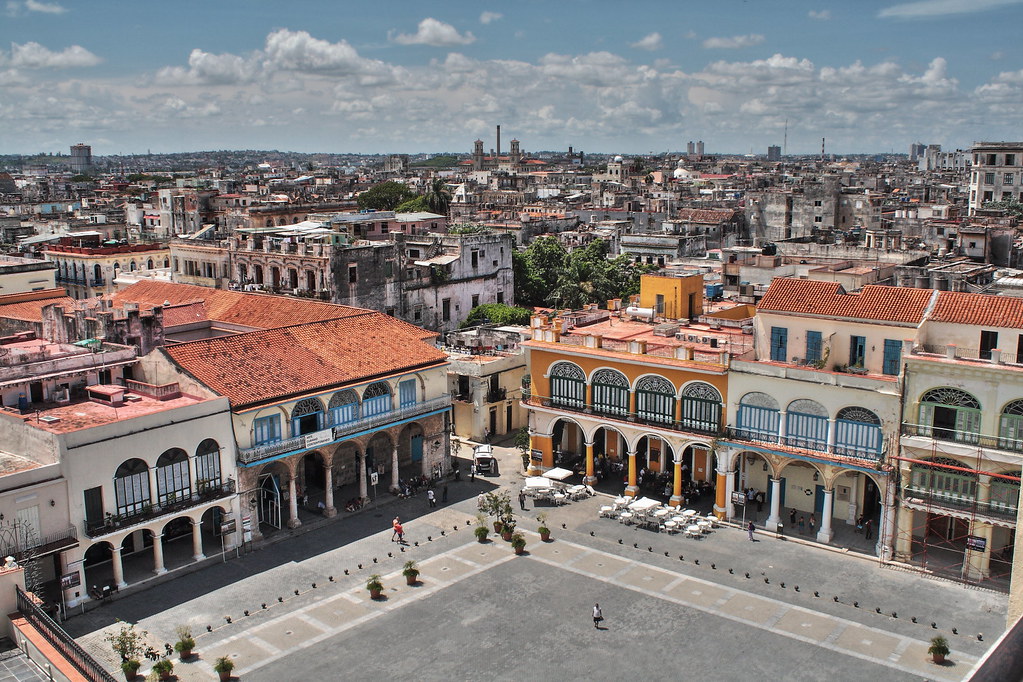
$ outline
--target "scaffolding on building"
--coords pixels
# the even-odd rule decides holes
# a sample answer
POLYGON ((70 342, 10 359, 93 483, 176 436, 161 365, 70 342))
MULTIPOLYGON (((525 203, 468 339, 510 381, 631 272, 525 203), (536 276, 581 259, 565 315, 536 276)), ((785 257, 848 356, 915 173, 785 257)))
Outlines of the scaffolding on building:
POLYGON ((975 450, 976 467, 962 466, 961 447, 957 453, 940 448, 940 441, 932 440, 929 460, 900 456, 893 459, 910 464, 911 473, 908 481, 897 488, 899 512, 914 511, 912 524, 897 523, 893 540, 896 556, 924 573, 972 585, 1007 591, 1011 572, 1020 479, 1019 473, 996 473, 980 447, 975 450), (980 500, 980 476, 988 476, 992 482, 1003 481, 1016 489, 1011 501, 991 499, 990 492, 987 500, 980 500), (1004 540, 997 543, 994 530, 998 527, 1007 529, 1004 540), (985 536, 977 533, 978 521, 992 528, 985 536), (933 475, 922 472, 937 472, 942 475, 939 483, 933 475), (914 477, 919 474, 926 477, 923 481, 914 477))

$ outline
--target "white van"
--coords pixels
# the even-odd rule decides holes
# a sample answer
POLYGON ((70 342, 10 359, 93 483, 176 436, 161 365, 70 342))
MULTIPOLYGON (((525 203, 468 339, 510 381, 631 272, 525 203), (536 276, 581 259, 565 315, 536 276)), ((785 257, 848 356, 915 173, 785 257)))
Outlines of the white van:
POLYGON ((475 447, 473 451, 473 465, 478 474, 490 474, 495 472, 496 468, 496 461, 493 455, 492 445, 488 444, 482 444, 475 447))

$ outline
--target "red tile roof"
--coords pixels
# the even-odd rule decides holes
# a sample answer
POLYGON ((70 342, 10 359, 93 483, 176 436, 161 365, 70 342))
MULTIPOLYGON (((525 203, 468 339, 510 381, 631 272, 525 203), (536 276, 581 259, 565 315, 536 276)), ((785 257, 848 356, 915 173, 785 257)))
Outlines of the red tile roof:
POLYGON ((738 213, 733 209, 705 209, 683 208, 678 211, 676 220, 694 222, 704 224, 716 224, 733 220, 738 213))
POLYGON ((208 320, 208 318, 204 301, 197 301, 192 303, 168 306, 163 308, 163 323, 165 328, 173 327, 208 320))
POLYGON ((1005 328, 1023 328, 1023 299, 1013 297, 961 292, 940 291, 934 310, 929 319, 933 321, 1005 328))
POLYGON ((417 327, 375 311, 362 311, 357 314, 337 319, 190 342, 162 349, 166 354, 183 369, 217 393, 228 397, 235 408, 325 389, 435 365, 446 361, 446 355, 423 340, 429 333, 417 327))
POLYGON ((54 304, 58 304, 68 308, 74 308, 76 300, 68 296, 63 288, 55 288, 37 292, 29 292, 4 295, 0 296, 0 318, 4 318, 35 322, 42 322, 41 311, 43 307, 54 304))
POLYGON ((363 309, 303 299, 253 293, 214 289, 190 285, 146 280, 141 281, 113 294, 112 299, 118 307, 127 302, 137 302, 145 308, 169 302, 173 305, 200 302, 204 304, 208 318, 214 321, 258 329, 266 329, 364 314, 363 309))
POLYGON ((785 278, 775 278, 757 308, 759 312, 778 312, 807 314, 902 323, 920 323, 933 293, 932 289, 919 289, 874 285, 868 285, 858 294, 848 294, 839 283, 822 281, 785 278))

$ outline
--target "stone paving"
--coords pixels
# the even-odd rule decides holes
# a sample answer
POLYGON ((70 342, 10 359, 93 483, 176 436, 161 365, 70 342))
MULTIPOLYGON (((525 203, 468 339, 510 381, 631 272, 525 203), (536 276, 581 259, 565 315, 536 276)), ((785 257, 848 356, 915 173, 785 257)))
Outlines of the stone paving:
POLYGON ((5 652, 0 658, 0 682, 42 682, 49 679, 24 653, 5 652))
MULTIPOLYGON (((887 568, 870 560, 760 533, 754 544, 738 529, 722 527, 699 541, 639 530, 596 516, 602 497, 547 510, 555 540, 545 545, 533 533, 536 509, 521 513, 520 528, 527 530, 529 556, 515 557, 506 542, 476 543, 467 522, 475 515, 475 494, 499 484, 512 487, 522 479, 508 462, 501 478, 449 484, 452 504, 431 511, 423 499, 400 500, 313 528, 248 555, 113 601, 67 622, 68 630, 112 671, 117 664, 102 638, 119 616, 149 631, 154 647, 173 642, 175 626, 188 623, 196 636, 198 657, 175 665, 180 680, 215 680, 211 665, 218 655, 232 655, 241 679, 321 679, 390 673, 426 679, 519 679, 528 675, 568 674, 603 679, 641 674, 740 677, 753 670, 788 679, 960 679, 1004 627, 1005 596, 887 568), (950 638, 952 665, 935 667, 926 656, 927 641, 936 633, 950 638), (390 518, 400 513, 411 544, 403 551, 390 540, 390 518), (383 575, 387 599, 369 601, 364 580, 373 572, 383 575), (408 588, 399 569, 409 557, 420 562, 422 584, 408 588), (604 605, 609 631, 595 631, 588 616, 594 600, 604 605)), ((506 459, 518 455, 498 448, 506 459)))

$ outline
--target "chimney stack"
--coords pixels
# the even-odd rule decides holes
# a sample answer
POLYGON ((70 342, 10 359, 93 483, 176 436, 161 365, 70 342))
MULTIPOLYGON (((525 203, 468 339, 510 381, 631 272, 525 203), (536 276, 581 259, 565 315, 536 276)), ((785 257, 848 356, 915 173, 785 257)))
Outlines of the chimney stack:
POLYGON ((496 151, 497 161, 499 161, 501 150, 501 126, 498 124, 496 127, 496 151))

